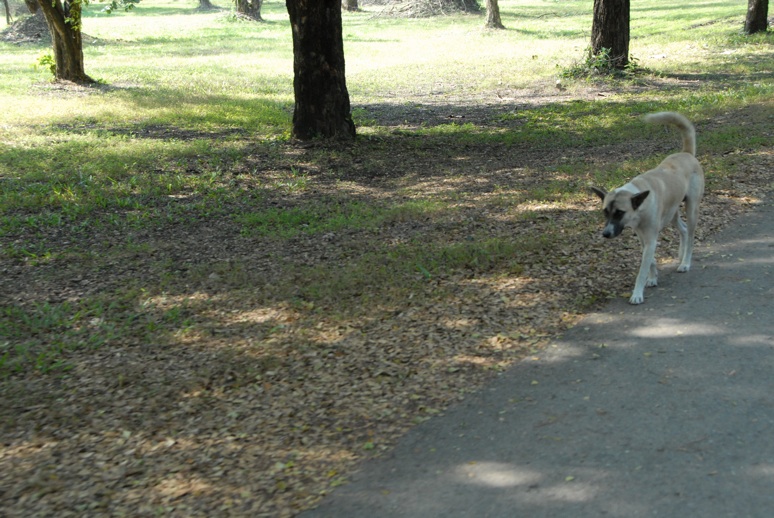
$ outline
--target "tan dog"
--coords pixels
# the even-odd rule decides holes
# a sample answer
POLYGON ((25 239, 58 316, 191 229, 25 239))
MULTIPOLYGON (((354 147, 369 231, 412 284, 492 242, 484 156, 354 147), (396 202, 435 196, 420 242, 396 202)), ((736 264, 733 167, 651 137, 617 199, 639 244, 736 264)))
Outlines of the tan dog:
POLYGON ((636 177, 623 186, 609 192, 596 187, 590 189, 602 199, 606 223, 603 233, 604 238, 617 237, 626 226, 632 228, 640 239, 642 246, 642 260, 630 301, 631 305, 644 302, 644 286, 656 286, 658 273, 655 257, 658 234, 670 222, 676 226, 680 236, 678 273, 690 271, 694 236, 699 214, 699 206, 704 190, 704 172, 696 157, 695 129, 690 121, 680 114, 672 112, 662 112, 646 115, 645 120, 649 122, 675 126, 681 131, 683 148, 681 152, 670 155, 655 168, 636 177), (680 216, 680 205, 684 201, 687 225, 680 216))

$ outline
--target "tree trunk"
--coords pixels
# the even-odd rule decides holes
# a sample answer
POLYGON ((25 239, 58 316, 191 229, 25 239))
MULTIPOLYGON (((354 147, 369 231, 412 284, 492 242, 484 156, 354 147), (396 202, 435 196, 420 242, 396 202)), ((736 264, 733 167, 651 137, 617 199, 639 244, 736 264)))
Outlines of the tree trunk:
POLYGON ((85 73, 82 46, 81 23, 81 7, 80 3, 61 2, 61 0, 39 0, 39 5, 44 14, 52 39, 54 57, 56 66, 55 79, 59 81, 69 81, 81 84, 88 84, 96 82, 85 73))
POLYGON ((498 0, 486 0, 486 6, 487 18, 486 27, 492 29, 503 29, 505 28, 501 20, 498 2, 498 0))
POLYGON ((285 0, 292 28, 294 59, 294 83, 295 105, 293 118, 292 137, 301 140, 308 140, 319 137, 341 139, 354 139, 355 127, 351 117, 350 101, 346 85, 342 30, 341 0, 285 0))
POLYGON ((358 0, 344 0, 342 4, 342 7, 346 10, 351 12, 355 12, 359 11, 358 0))
POLYGON ((759 32, 765 32, 768 27, 768 22, 767 18, 768 12, 768 0, 748 0, 748 7, 744 29, 746 34, 753 34, 759 32))
POLYGON ((592 32, 591 41, 592 53, 596 56, 607 50, 610 60, 610 66, 619 69, 624 69, 628 63, 629 57, 629 49, 630 31, 629 27, 630 15, 630 0, 594 0, 592 32))
POLYGON ((470 13, 481 13, 481 8, 479 4, 478 5, 478 0, 456 0, 461 7, 463 11, 470 13))
POLYGON ((200 10, 204 11, 213 10, 217 9, 211 2, 210 0, 199 0, 199 4, 197 9, 200 10))
POLYGON ((10 12, 10 8, 8 0, 3 0, 4 8, 5 8, 7 25, 10 25, 12 22, 12 17, 10 12))
POLYGON ((237 13, 253 20, 262 21, 261 11, 263 0, 235 0, 235 4, 237 13))

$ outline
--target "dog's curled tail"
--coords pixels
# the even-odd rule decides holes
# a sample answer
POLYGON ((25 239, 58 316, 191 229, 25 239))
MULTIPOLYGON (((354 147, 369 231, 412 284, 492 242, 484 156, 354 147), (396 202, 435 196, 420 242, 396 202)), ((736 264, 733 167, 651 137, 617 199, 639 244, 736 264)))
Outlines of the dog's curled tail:
POLYGON ((695 156, 696 152, 696 146, 695 129, 692 123, 684 116, 675 112, 660 112, 651 114, 645 116, 645 122, 674 126, 680 130, 682 137, 682 142, 683 146, 682 151, 695 156))

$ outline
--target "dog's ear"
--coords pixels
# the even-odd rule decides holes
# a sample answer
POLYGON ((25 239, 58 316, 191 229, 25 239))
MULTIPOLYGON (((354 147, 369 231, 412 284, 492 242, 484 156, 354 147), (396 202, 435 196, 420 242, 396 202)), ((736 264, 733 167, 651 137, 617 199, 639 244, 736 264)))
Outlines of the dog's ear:
POLYGON ((593 186, 589 186, 589 190, 597 195, 600 199, 604 200, 607 194, 607 192, 603 189, 593 186))
POLYGON ((634 210, 637 210, 644 201, 648 196, 650 191, 646 190, 635 195, 631 197, 631 203, 634 210))

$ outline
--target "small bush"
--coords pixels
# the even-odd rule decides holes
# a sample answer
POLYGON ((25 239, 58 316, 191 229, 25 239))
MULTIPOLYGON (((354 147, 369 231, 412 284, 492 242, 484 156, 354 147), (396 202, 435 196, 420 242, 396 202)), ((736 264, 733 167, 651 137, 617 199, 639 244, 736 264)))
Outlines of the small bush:
POLYGON ((595 54, 590 46, 585 49, 586 57, 582 60, 561 71, 561 77, 575 79, 597 77, 630 77, 636 74, 641 68, 636 58, 632 55, 628 62, 622 70, 616 66, 615 60, 610 53, 610 49, 604 48, 595 54))
POLYGON ((56 62, 51 52, 45 52, 38 56, 36 63, 36 67, 46 67, 51 72, 52 76, 56 77, 56 62))

